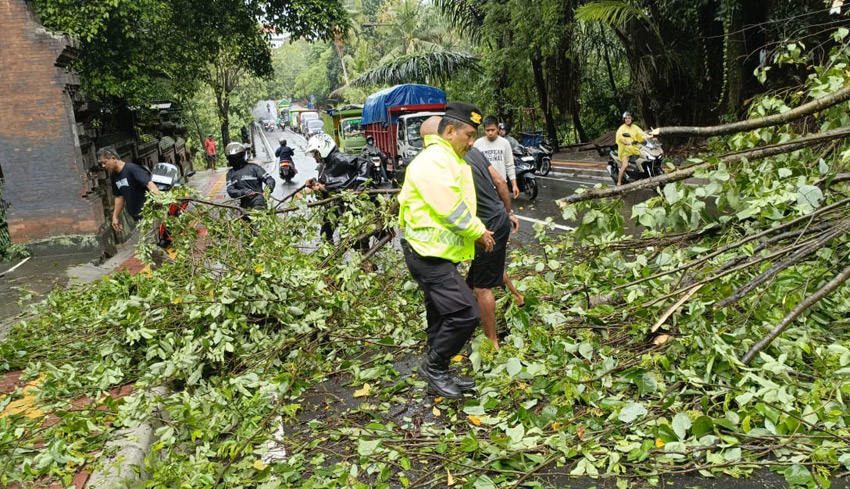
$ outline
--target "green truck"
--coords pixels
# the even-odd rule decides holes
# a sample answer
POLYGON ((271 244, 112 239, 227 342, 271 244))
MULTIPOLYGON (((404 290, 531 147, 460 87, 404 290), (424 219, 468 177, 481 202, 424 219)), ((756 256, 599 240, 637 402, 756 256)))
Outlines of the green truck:
POLYGON ((349 105, 327 111, 322 113, 325 132, 333 137, 337 145, 341 151, 352 154, 359 154, 362 149, 365 145, 365 135, 361 127, 361 118, 363 109, 363 105, 349 105))

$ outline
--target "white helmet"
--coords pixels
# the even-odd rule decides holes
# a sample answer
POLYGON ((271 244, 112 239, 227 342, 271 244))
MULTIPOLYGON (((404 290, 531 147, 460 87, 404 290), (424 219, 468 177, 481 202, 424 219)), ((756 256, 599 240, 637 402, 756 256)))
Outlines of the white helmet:
POLYGON ((336 144, 333 139, 328 134, 322 133, 314 136, 309 139, 305 152, 306 153, 318 152, 321 157, 325 158, 336 148, 336 144))

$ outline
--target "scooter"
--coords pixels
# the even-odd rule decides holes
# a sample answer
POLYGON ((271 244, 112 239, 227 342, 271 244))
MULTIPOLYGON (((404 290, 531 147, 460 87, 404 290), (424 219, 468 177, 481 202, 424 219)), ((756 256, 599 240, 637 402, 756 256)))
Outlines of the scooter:
POLYGON ((532 146, 528 147, 519 146, 524 153, 524 156, 532 156, 534 159, 536 171, 539 175, 546 176, 551 171, 552 149, 543 144, 536 147, 532 146))
MULTIPOLYGON (((664 153, 660 143, 656 139, 649 138, 639 144, 639 149, 640 155, 634 155, 630 157, 629 164, 623 177, 623 183, 632 183, 641 180, 661 175, 664 173, 662 163, 664 153)), ((618 182, 621 160, 618 155, 618 151, 615 145, 607 149, 609 159, 607 163, 607 168, 610 175, 615 184, 618 182)), ((601 156, 605 156, 606 149, 603 148, 599 150, 601 156)), ((630 134, 624 133, 624 138, 631 138, 630 134)))
POLYGON ((520 191, 524 193, 529 200, 533 200, 537 197, 539 189, 535 176, 536 168, 535 161, 533 156, 521 156, 515 155, 514 160, 517 184, 520 191))
POLYGON ((294 167, 293 162, 287 159, 285 159, 280 161, 280 167, 279 171, 280 177, 284 180, 285 184, 290 184, 292 180, 297 172, 294 167))
MULTIPOLYGON (((194 175, 196 171, 189 171, 183 176, 180 175, 180 171, 176 166, 169 163, 160 162, 154 166, 151 179, 159 191, 166 192, 178 187, 183 186, 188 178, 194 175)), ((167 248, 171 245, 172 239, 170 234, 166 226, 166 221, 162 221, 158 229, 157 240, 158 247, 167 248)), ((187 209, 189 202, 184 200, 183 202, 170 204, 168 210, 168 216, 176 218, 187 209)))
POLYGON ((377 186, 381 184, 383 180, 382 177, 381 166, 382 164, 380 156, 375 155, 369 157, 369 177, 374 185, 377 186))

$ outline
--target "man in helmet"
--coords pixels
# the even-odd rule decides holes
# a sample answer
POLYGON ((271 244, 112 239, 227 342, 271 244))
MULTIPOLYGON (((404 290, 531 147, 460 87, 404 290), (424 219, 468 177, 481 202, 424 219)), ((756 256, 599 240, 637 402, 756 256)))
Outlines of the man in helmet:
POLYGON ((633 123, 633 118, 631 112, 627 111, 622 114, 623 123, 618 129, 616 133, 616 140, 618 147, 618 155, 621 160, 621 165, 617 185, 622 185, 622 181, 629 164, 629 160, 631 156, 639 156, 640 153, 637 144, 643 142, 647 139, 655 136, 655 130, 645 133, 640 127, 633 123))
POLYGON ((293 156, 294 156, 294 150, 287 145, 287 140, 283 139, 279 140, 280 145, 275 151, 275 155, 278 159, 279 164, 284 161, 289 161, 296 175, 299 171, 295 168, 293 156))
POLYGON ((509 134, 508 126, 504 123, 498 123, 499 135, 504 138, 510 143, 513 153, 516 154, 520 153, 519 148, 519 143, 514 137, 509 134))
POLYGON ((366 144, 363 148, 360 156, 364 158, 369 159, 374 156, 379 157, 381 162, 381 175, 382 181, 388 181, 386 170, 388 160, 387 155, 375 146, 374 136, 370 135, 366 137, 366 144))
POLYGON ((266 209, 266 204, 263 192, 263 182, 270 191, 274 191, 275 179, 261 167, 246 160, 248 149, 245 145, 237 142, 230 142, 225 149, 226 158, 230 167, 226 176, 226 187, 228 195, 232 198, 240 198, 240 206, 244 209, 266 209))
MULTIPOLYGON (((368 179, 368 161, 359 158, 339 151, 337 145, 329 135, 322 133, 310 138, 304 153, 312 155, 319 166, 319 173, 318 178, 307 182, 307 186, 324 197, 339 191, 356 189, 368 179)), ((328 242, 333 242, 334 225, 329 218, 321 226, 321 233, 328 242)), ((339 211, 332 208, 330 213, 339 211)))

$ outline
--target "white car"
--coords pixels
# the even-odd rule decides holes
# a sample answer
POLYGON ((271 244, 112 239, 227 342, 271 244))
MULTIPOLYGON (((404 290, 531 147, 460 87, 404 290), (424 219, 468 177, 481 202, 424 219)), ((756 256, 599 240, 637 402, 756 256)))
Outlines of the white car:
POLYGON ((324 125, 323 121, 319 120, 308 120, 306 128, 306 137, 309 138, 318 134, 324 132, 324 125))

